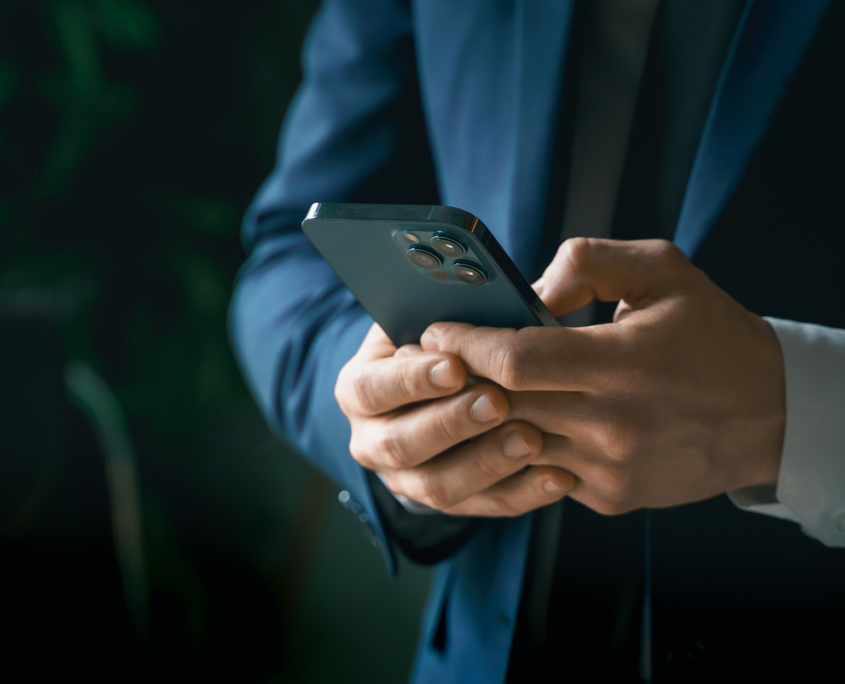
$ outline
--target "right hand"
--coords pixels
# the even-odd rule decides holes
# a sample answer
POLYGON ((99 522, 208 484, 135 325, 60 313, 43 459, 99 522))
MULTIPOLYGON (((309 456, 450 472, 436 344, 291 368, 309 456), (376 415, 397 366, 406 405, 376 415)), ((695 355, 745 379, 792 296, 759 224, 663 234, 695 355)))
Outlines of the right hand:
POLYGON ((379 326, 374 324, 355 356, 340 370, 334 394, 351 427, 350 453, 360 465, 380 473, 390 491, 450 515, 479 516, 518 516, 561 499, 574 484, 574 476, 554 466, 528 466, 542 454, 542 436, 538 429, 523 421, 507 421, 510 406, 503 390, 490 382, 467 387, 467 371, 458 356, 442 352, 425 352, 419 345, 407 345, 397 349, 379 326))

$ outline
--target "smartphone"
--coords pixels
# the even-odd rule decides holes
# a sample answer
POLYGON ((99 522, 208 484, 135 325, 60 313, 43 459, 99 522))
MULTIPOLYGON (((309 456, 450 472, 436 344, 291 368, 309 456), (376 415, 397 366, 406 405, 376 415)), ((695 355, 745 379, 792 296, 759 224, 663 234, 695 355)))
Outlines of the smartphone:
POLYGON ((419 342, 421 335, 430 324, 441 321, 461 322, 482 326, 517 328, 533 326, 558 326, 557 322, 482 221, 466 211, 446 206, 314 203, 302 224, 304 233, 370 315, 397 346, 419 342))

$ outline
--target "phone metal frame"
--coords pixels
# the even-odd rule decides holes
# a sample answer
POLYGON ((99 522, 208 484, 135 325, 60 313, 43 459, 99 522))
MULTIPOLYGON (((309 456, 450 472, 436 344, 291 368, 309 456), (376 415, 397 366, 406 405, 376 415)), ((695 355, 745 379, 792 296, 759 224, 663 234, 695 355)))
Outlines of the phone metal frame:
POLYGON ((306 230, 306 224, 315 219, 330 220, 334 219, 380 221, 404 221, 430 223, 434 224, 439 223, 468 232, 477 238, 491 259, 496 263, 504 277, 522 297, 538 318, 538 322, 544 326, 559 326, 558 322, 547 309, 539 297, 484 223, 471 213, 454 207, 439 205, 404 205, 353 203, 314 203, 302 223, 303 229, 306 230))

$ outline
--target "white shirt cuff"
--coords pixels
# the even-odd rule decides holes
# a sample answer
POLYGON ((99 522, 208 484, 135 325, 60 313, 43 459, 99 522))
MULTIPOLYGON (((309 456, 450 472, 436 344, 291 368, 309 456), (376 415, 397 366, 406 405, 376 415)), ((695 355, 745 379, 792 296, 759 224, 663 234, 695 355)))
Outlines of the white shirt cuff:
POLYGON ((783 452, 777 488, 757 487, 737 490, 728 494, 735 504, 745 509, 799 522, 807 534, 830 546, 845 547, 845 331, 816 325, 766 318, 773 328, 780 342, 784 360, 786 392, 786 426, 783 452))
POLYGON ((795 522, 799 522, 792 512, 776 498, 776 488, 763 486, 742 488, 728 492, 729 499, 737 506, 748 511, 771 516, 795 522))

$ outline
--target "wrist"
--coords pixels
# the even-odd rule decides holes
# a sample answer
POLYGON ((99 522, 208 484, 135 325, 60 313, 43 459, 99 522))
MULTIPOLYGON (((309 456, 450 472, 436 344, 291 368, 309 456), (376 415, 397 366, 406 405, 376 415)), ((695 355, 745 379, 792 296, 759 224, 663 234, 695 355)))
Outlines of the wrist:
POLYGON ((759 358, 762 360, 764 384, 761 388, 761 398, 764 409, 760 427, 760 440, 754 452, 759 456, 752 480, 747 486, 777 486, 782 459, 786 422, 786 399, 785 376, 783 356, 779 341, 772 326, 762 318, 757 317, 761 331, 762 344, 759 358))

